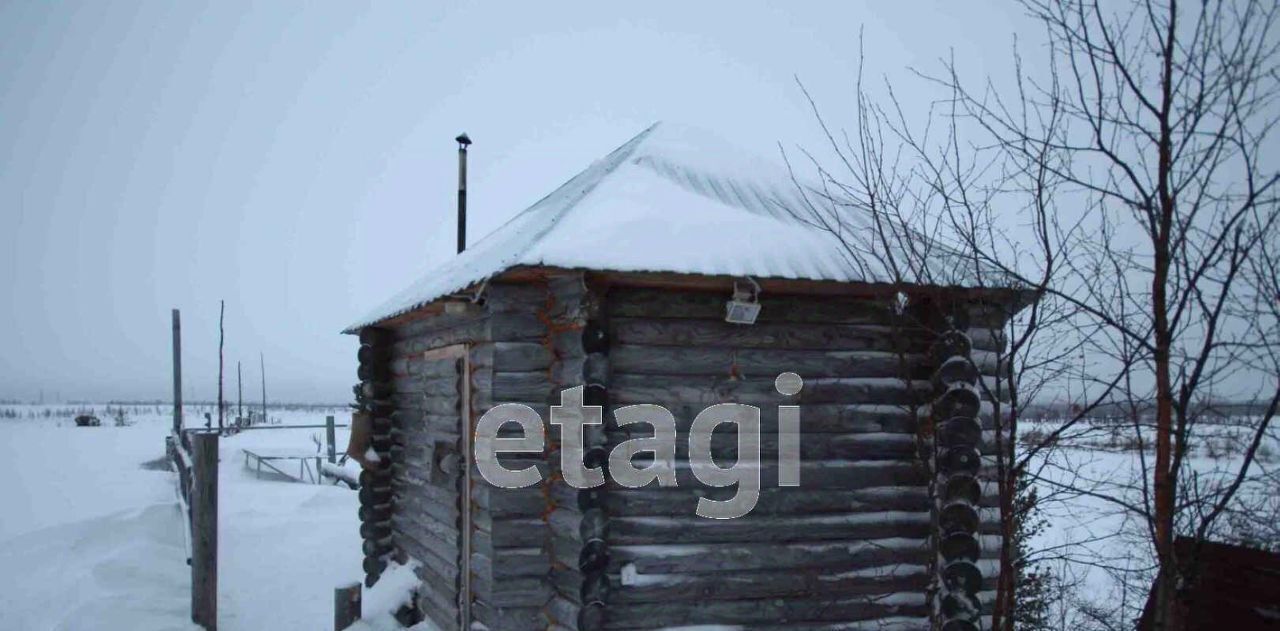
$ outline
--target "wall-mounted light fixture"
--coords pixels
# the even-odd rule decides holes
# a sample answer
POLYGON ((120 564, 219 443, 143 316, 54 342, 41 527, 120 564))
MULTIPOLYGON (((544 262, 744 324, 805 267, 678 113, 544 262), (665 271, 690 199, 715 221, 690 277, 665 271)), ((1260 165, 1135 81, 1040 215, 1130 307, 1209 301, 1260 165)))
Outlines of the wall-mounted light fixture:
POLYGON ((755 323, 761 309, 758 299, 761 287, 753 278, 745 277, 750 286, 744 287, 735 280, 732 298, 726 304, 726 313, 725 320, 730 323, 751 325, 755 323))

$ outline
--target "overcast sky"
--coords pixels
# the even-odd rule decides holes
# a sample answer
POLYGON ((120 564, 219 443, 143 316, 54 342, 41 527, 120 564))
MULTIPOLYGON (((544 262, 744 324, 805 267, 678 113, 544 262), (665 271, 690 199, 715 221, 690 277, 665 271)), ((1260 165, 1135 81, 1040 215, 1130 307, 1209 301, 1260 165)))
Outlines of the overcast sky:
POLYGON ((272 399, 345 402, 355 379, 355 342, 340 329, 453 253, 457 133, 472 136, 469 195, 471 240, 476 239, 657 119, 697 125, 772 159, 778 144, 820 146, 820 136, 794 78, 798 74, 834 121, 849 124, 859 29, 865 27, 868 72, 895 81, 905 101, 924 103, 933 97, 907 68, 935 69, 952 50, 969 77, 1007 74, 1015 30, 1024 50, 1036 47, 1040 32, 1011 4, 844 2, 819 3, 663 2, 624 6, 611 3, 362 3, 333 1, 303 4, 283 2, 0 2, 0 247, 6 260, 0 268, 0 397, 10 398, 127 399, 170 397, 170 308, 182 309, 186 396, 202 400, 216 397, 218 299, 226 299, 228 393, 234 393, 237 359, 257 395, 258 352, 265 354, 272 399))

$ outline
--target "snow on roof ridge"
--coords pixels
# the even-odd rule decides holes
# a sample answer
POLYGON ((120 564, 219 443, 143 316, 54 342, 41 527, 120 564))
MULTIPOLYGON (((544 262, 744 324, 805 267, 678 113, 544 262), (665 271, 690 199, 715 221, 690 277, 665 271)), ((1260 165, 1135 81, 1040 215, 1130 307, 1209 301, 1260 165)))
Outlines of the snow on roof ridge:
MULTIPOLYGON (((837 221, 840 233, 823 227, 825 211, 810 206, 805 196, 822 196, 821 187, 799 181, 791 172, 698 128, 657 121, 452 258, 438 266, 346 329, 347 333, 408 312, 517 266, 530 265, 617 271, 641 271, 824 280, 843 282, 889 282, 892 278, 875 243, 862 243, 871 218, 844 212, 837 221), (582 234, 589 234, 592 242, 583 242, 582 234)), ((940 284, 966 285, 965 272, 948 248, 938 248, 926 264, 937 273, 940 284)))

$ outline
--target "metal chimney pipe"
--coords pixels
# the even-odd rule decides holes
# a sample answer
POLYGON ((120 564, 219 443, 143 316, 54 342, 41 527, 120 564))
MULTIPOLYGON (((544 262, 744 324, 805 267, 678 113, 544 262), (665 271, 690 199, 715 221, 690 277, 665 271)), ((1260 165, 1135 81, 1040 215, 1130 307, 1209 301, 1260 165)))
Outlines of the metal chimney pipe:
POLYGON ((472 142, 464 132, 455 139, 459 144, 458 188, 457 205, 457 253, 464 252, 466 245, 466 188, 467 148, 472 142))

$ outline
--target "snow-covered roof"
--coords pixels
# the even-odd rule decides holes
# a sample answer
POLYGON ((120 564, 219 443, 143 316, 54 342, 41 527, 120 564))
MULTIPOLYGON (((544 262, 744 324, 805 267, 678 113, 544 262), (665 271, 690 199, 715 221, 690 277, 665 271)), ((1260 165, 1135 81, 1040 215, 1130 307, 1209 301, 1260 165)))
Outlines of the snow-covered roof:
MULTIPOLYGON (((894 281, 875 239, 870 239, 871 216, 851 207, 841 210, 838 218, 823 217, 820 188, 802 184, 783 166, 756 158, 702 130, 660 122, 646 129, 447 262, 431 270, 349 327, 349 332, 410 311, 519 265, 626 272, 661 272, 849 282, 881 283, 894 281)), ((930 284, 967 286, 963 264, 946 255, 930 258, 928 278, 943 280, 930 284)))

